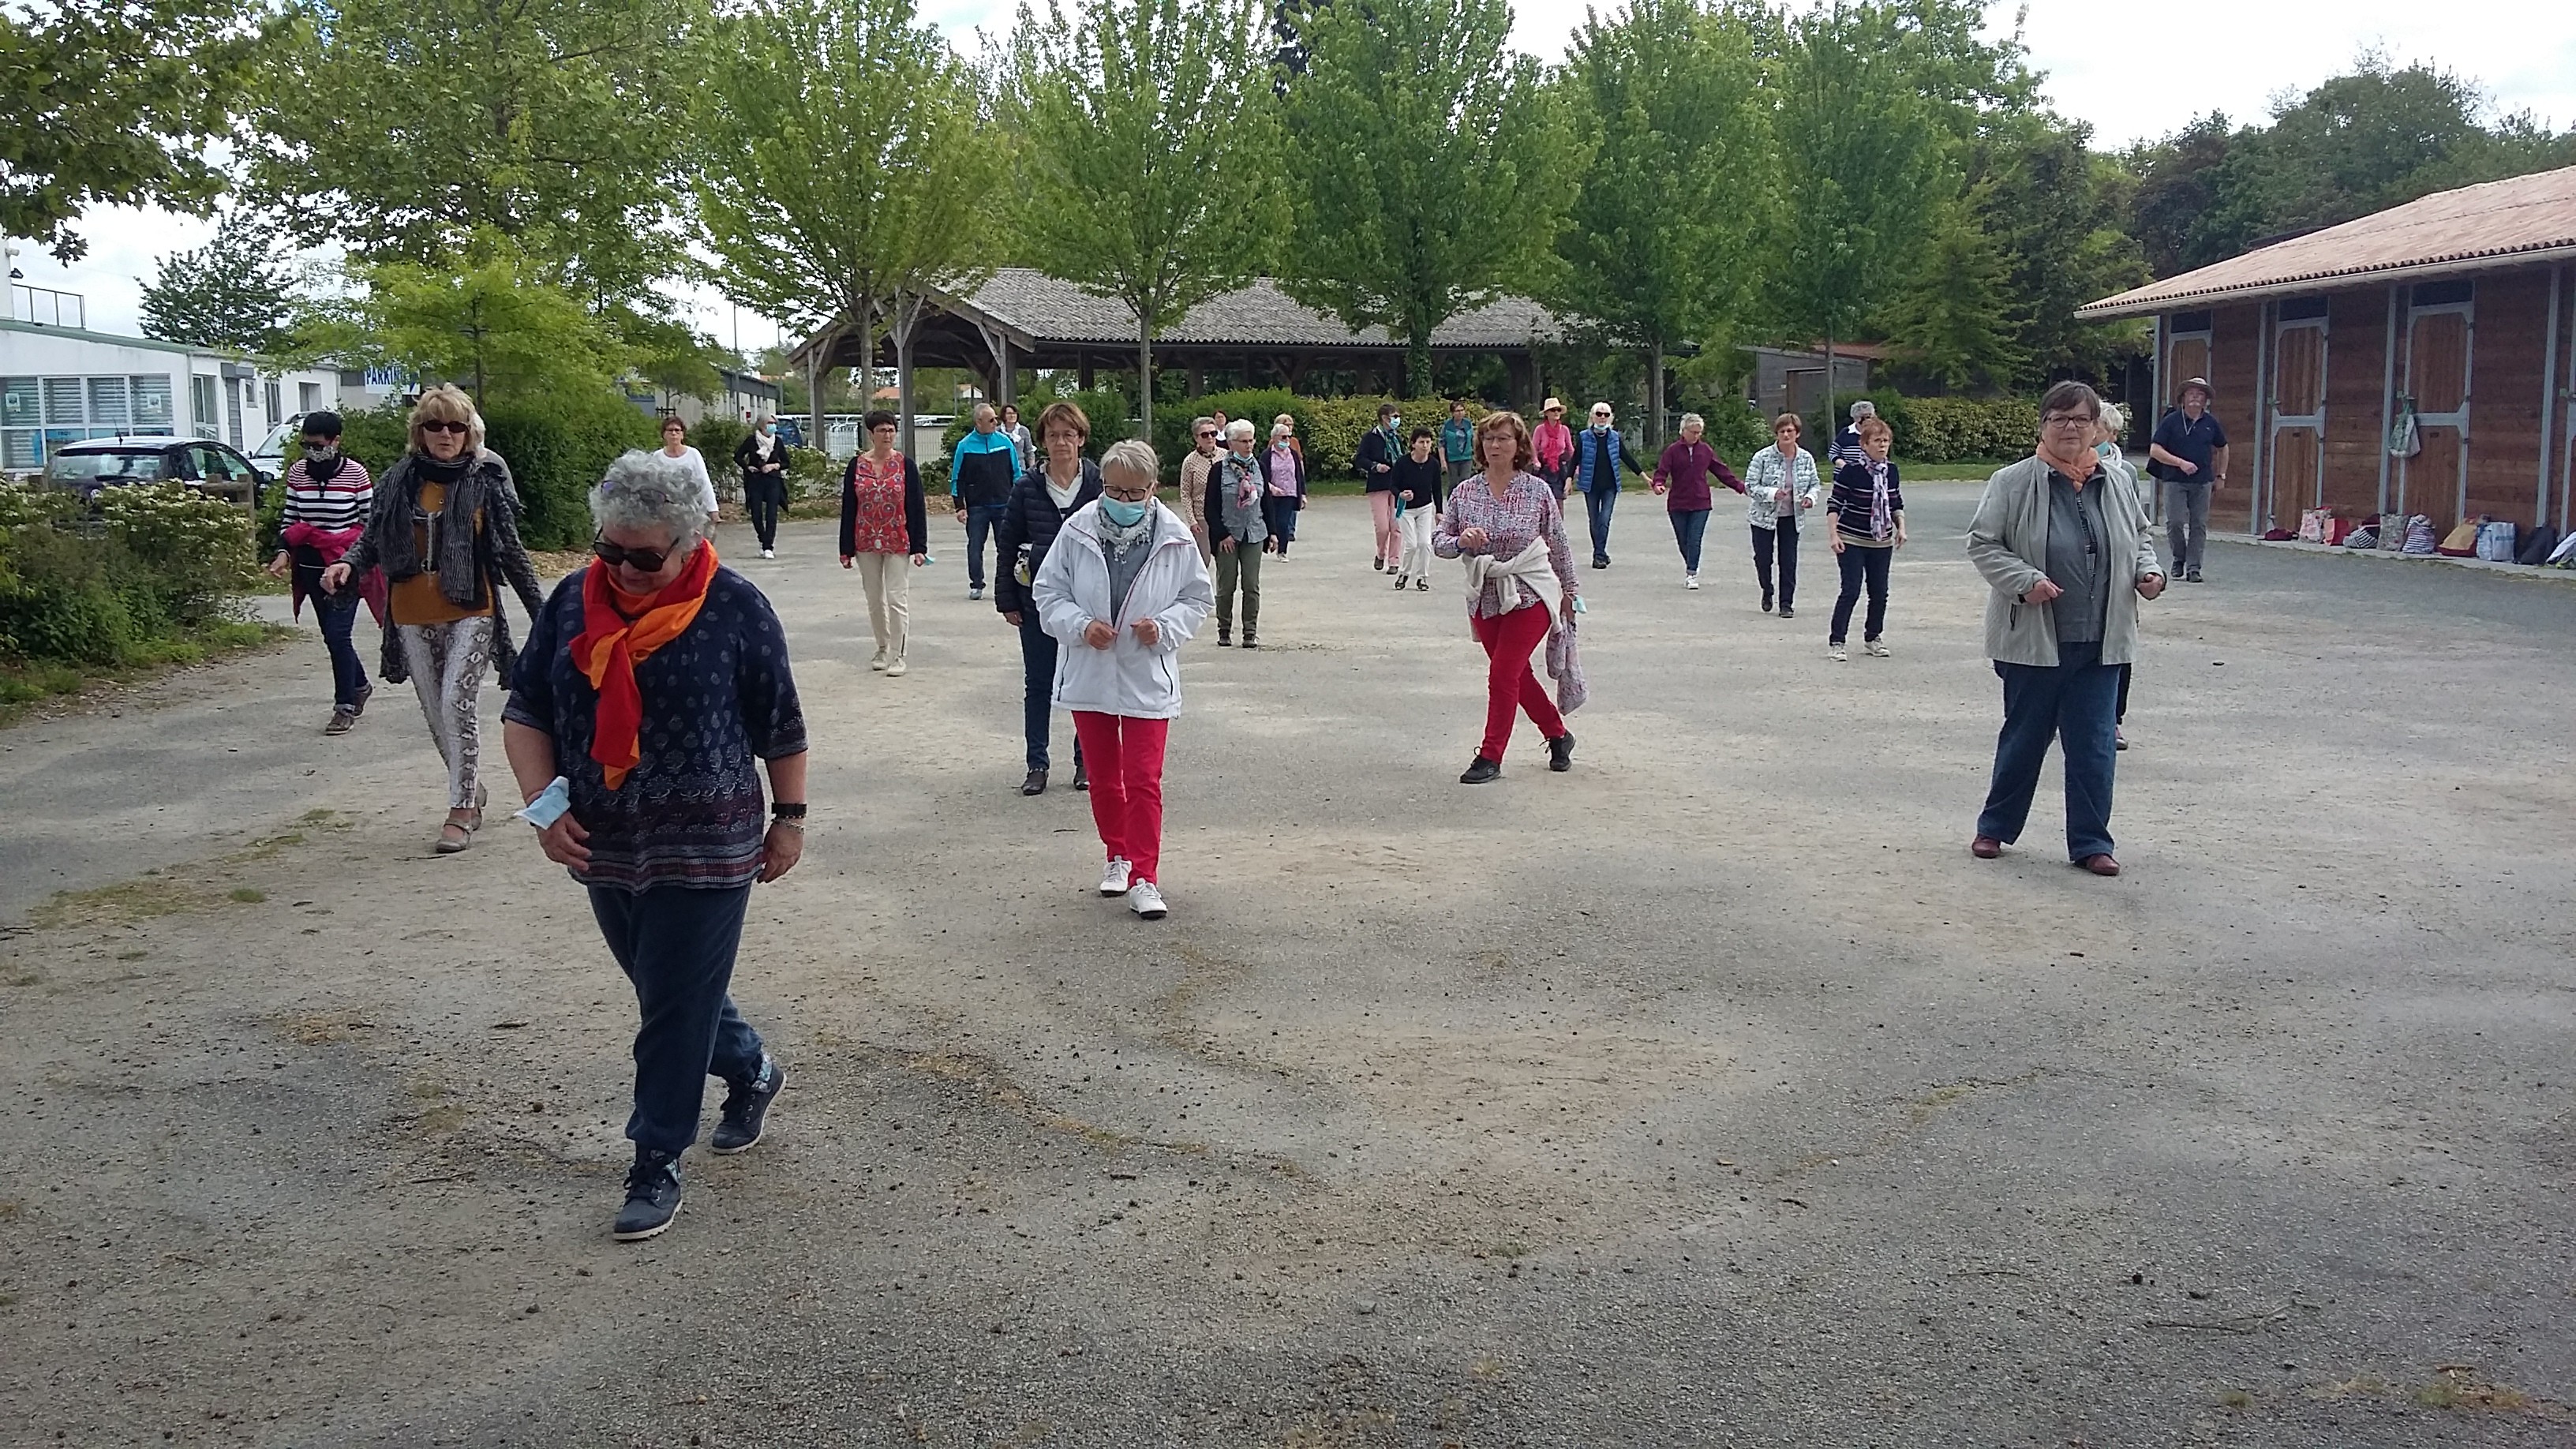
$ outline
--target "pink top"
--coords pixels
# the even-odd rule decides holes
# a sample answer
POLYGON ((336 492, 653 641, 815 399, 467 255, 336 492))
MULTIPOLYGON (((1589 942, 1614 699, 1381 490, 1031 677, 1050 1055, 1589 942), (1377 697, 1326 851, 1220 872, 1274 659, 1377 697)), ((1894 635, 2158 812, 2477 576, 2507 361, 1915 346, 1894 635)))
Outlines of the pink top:
MULTIPOLYGON (((1484 474, 1475 474, 1453 487, 1433 534, 1432 551, 1442 558, 1455 558, 1466 552, 1457 539, 1467 528, 1482 528, 1488 533, 1487 547, 1476 551, 1501 559, 1512 559, 1540 539, 1545 539, 1551 566, 1569 595, 1575 592, 1577 582, 1559 501, 1553 486, 1527 472, 1517 474, 1500 499, 1494 497, 1484 474)), ((1489 618, 1503 613, 1497 582, 1489 580, 1470 611, 1474 617, 1489 618)), ((1524 582, 1513 580, 1512 586, 1526 596, 1522 605, 1538 602, 1538 595, 1524 582)))

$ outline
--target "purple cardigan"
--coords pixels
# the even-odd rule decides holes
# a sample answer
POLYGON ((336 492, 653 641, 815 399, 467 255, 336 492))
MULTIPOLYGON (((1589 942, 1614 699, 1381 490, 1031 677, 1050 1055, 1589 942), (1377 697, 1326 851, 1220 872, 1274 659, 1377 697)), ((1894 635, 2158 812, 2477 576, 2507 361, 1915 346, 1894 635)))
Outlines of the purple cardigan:
POLYGON ((1673 442, 1661 453, 1654 475, 1654 483, 1668 486, 1667 505, 1669 512, 1705 511, 1714 506, 1710 481, 1711 475, 1737 493, 1744 493, 1744 485, 1704 440, 1696 443, 1673 442))

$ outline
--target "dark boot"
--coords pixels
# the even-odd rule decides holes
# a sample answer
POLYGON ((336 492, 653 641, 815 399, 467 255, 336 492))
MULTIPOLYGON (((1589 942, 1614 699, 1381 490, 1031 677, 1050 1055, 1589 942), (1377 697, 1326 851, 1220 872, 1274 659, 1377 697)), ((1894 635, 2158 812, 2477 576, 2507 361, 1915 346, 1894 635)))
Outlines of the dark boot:
POLYGON ((1547 742, 1550 756, 1550 771, 1555 772, 1568 772, 1571 767, 1575 742, 1573 734, 1569 730, 1547 742))

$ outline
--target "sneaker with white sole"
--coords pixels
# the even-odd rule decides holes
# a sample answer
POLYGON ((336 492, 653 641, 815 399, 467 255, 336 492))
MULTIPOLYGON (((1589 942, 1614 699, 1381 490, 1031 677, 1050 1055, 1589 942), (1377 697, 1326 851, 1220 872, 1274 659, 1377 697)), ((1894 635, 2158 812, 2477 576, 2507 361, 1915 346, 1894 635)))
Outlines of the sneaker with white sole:
POLYGON ((760 551, 760 557, 764 559, 775 559, 776 556, 774 548, 763 547, 760 551))
POLYGON ((1148 881, 1141 881, 1133 884, 1128 893, 1128 899, 1132 910, 1141 918, 1148 920, 1160 920, 1168 914, 1166 904, 1155 883, 1148 881))
POLYGON ((1846 662, 1848 658, 1848 652, 1845 644, 1838 642, 1829 643, 1828 654, 1829 659, 1836 662, 1846 662))
POLYGON ((1122 856, 1107 861, 1099 889, 1103 897, 1114 897, 1127 894, 1131 887, 1132 864, 1122 856))
POLYGON ((1890 652, 1883 640, 1867 640, 1864 646, 1865 652, 1872 657, 1885 658, 1890 657, 1890 652))
POLYGON ((887 668, 888 658, 885 649, 879 648, 873 656, 869 666, 872 671, 882 671, 887 668))
POLYGON ((1701 587, 1697 573, 1686 574, 1685 587, 1691 590, 1696 590, 1701 587))
POLYGON ((908 662, 903 658, 899 656, 890 661, 884 672, 890 678, 900 678, 908 672, 908 662))

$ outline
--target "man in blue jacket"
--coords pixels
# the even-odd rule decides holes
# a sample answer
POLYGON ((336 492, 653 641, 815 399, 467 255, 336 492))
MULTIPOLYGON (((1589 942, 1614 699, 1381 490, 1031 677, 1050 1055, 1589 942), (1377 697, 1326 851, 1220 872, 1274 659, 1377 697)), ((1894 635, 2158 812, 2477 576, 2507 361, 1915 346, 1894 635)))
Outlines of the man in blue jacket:
POLYGON ((1593 553, 1592 567, 1600 569, 1609 567, 1608 540, 1616 501, 1621 487, 1619 471, 1622 467, 1643 479, 1646 473, 1613 425, 1614 415, 1607 401, 1594 403, 1590 411, 1590 426, 1576 434, 1572 461, 1575 487, 1584 494, 1593 553))
POLYGON ((973 431, 960 440, 951 457, 951 507, 964 518, 968 533, 967 554, 971 599, 982 599, 985 586, 984 556, 986 539, 1004 514, 1015 482, 1034 462, 1021 458, 1010 436, 999 429, 997 411, 988 404, 978 404, 973 413, 973 431))

